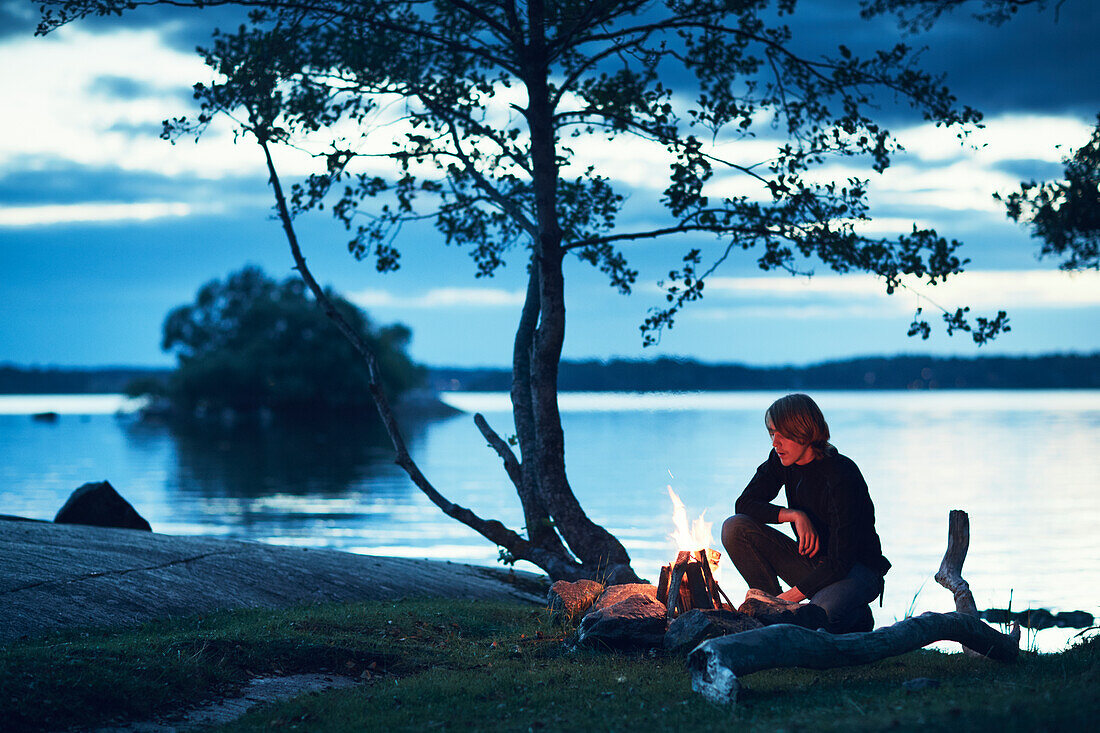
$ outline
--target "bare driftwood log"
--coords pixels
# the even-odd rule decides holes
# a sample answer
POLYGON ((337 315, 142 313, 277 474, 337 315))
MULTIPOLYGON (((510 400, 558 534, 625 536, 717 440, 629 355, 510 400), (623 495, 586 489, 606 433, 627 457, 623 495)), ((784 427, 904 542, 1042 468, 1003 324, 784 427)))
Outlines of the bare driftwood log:
MULTIPOLYGON (((961 570, 968 551, 970 535, 968 514, 961 510, 950 510, 949 515, 949 530, 947 548, 940 566, 934 577, 937 583, 953 593, 956 611, 961 614, 978 617, 979 613, 973 594, 967 582, 962 578, 961 570)), ((1015 623, 1009 635, 1018 645, 1020 637, 1020 625, 1015 623)), ((984 656, 981 652, 963 644, 963 652, 971 656, 984 656)))
POLYGON ((980 621, 972 592, 960 572, 969 546, 969 521, 966 512, 953 509, 949 515, 948 547, 936 577, 937 582, 954 593, 956 609, 954 613, 926 613, 871 632, 833 635, 823 631, 813 631, 789 624, 778 624, 702 642, 687 658, 693 689, 715 703, 733 704, 740 688, 738 676, 766 669, 792 667, 823 669, 868 663, 915 650, 937 641, 958 641, 969 654, 1009 662, 1018 656, 1020 633, 1018 624, 1007 636, 980 621))
POLYGON ((939 569, 935 575, 936 582, 953 593, 957 612, 977 617, 978 610, 972 593, 967 582, 961 577, 961 570, 968 551, 969 541, 969 515, 963 510, 951 510, 949 514, 949 531, 947 548, 939 569))
POLYGON ((687 662, 694 690, 716 704, 733 704, 740 689, 739 676, 766 669, 796 667, 823 669, 869 663, 918 649, 936 641, 947 640, 957 641, 972 649, 985 650, 984 655, 999 661, 1011 661, 1018 655, 1018 643, 1010 637, 996 631, 977 618, 956 612, 943 614, 929 612, 871 632, 834 635, 824 631, 813 631, 789 624, 779 624, 708 640, 691 652, 687 662))

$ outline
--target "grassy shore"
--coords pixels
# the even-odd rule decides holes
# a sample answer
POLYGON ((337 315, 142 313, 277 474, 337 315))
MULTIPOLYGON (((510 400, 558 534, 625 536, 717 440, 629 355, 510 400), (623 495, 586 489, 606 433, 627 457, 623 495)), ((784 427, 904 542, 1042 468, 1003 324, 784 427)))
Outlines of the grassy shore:
POLYGON ((252 676, 314 672, 355 677, 363 684, 261 706, 223 728, 234 731, 287 730, 329 731, 467 729, 510 731, 551 730, 761 730, 905 730, 948 729, 1020 731, 1089 729, 1100 714, 1100 643, 1096 636, 1058 655, 1023 654, 1018 662, 1008 665, 924 650, 865 666, 822 671, 778 670, 748 675, 736 708, 714 707, 692 691, 682 658, 663 653, 612 653, 570 649, 562 642, 569 630, 551 624, 544 609, 496 603, 424 600, 319 606, 277 611, 247 610, 160 622, 121 632, 74 632, 18 642, 0 650, 0 719, 8 731, 87 727, 168 715, 204 701, 235 694, 252 676), (910 693, 901 683, 920 677, 938 680, 938 686, 910 693))

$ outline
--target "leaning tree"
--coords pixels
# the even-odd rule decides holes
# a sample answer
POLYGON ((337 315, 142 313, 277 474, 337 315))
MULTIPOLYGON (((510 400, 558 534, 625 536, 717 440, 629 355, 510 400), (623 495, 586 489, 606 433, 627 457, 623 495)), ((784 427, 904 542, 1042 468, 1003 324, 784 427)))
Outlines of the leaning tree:
MULTIPOLYGON (((202 112, 166 123, 166 137, 201 131, 219 112, 229 115, 263 147, 278 211, 301 276, 320 293, 300 251, 293 216, 325 205, 350 233, 349 251, 385 272, 399 266, 401 227, 428 220, 447 242, 467 247, 480 275, 491 275, 511 256, 526 266, 528 285, 514 340, 511 397, 519 456, 478 415, 477 424, 503 460, 524 509, 525 535, 454 504, 437 491, 411 460, 382 395, 378 398, 401 464, 433 502, 501 547, 504 558, 529 560, 556 578, 604 577, 616 581, 635 578, 622 543, 586 515, 566 479, 564 438, 557 403, 557 377, 565 332, 564 261, 571 255, 597 268, 624 294, 638 278, 622 249, 635 241, 661 239, 681 249, 670 257, 663 307, 652 310, 641 327, 646 343, 655 342, 683 306, 701 297, 708 276, 732 254, 749 249, 762 269, 805 272, 813 258, 837 272, 873 272, 889 293, 913 280, 933 286, 963 269, 957 242, 919 228, 895 238, 864 236, 857 225, 868 218, 867 179, 822 180, 822 166, 846 158, 881 173, 900 146, 877 119, 883 107, 914 110, 930 122, 965 129, 981 120, 975 111, 958 105, 939 79, 916 68, 913 50, 901 44, 863 57, 842 46, 827 56, 803 50, 783 19, 795 10, 795 0, 291 0, 44 0, 40 34, 83 16, 116 14, 144 5, 239 6, 250 9, 248 22, 231 32, 218 32, 204 54, 215 81, 195 86, 202 112), (612 143, 659 151, 667 164, 667 182, 647 205, 650 227, 625 227, 623 183, 585 158, 583 150, 612 143), (316 174, 284 191, 270 152, 275 145, 307 146, 322 138, 316 174), (759 140, 780 139, 767 155, 759 154, 759 140)), ((1007 326, 1005 314, 972 321, 962 309, 943 313, 949 331, 968 330, 979 344, 1007 326)), ((918 311, 909 330, 927 337, 930 327, 918 311)))

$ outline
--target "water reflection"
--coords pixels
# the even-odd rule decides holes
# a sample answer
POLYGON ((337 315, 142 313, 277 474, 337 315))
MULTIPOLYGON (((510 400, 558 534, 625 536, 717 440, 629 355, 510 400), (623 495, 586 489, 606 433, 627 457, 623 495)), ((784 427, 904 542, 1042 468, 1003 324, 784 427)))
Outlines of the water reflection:
MULTIPOLYGON (((392 461, 392 446, 382 426, 375 419, 332 421, 318 420, 289 422, 264 426, 250 425, 218 430, 194 425, 169 428, 175 448, 177 466, 176 483, 208 496, 257 497, 278 493, 299 496, 314 494, 327 496, 343 494, 379 473, 386 473, 392 461)), ((419 438, 424 426, 416 426, 409 438, 413 443, 419 438)))
MULTIPOLYGON (((350 548, 415 541, 418 515, 426 510, 424 499, 393 460, 393 446, 377 419, 335 420, 304 419, 263 425, 247 424, 229 427, 206 425, 170 425, 138 420, 121 421, 128 448, 165 469, 160 480, 133 494, 135 504, 157 531, 174 534, 207 534, 294 545, 350 548), (400 537, 393 536, 394 525, 403 529, 400 537)), ((434 421, 412 418, 401 422, 407 442, 414 453, 423 442, 434 421)))

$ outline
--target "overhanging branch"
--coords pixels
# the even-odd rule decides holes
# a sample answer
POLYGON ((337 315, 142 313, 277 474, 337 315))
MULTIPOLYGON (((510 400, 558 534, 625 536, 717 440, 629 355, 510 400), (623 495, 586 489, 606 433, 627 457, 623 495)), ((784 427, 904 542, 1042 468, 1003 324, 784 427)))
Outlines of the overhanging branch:
POLYGON ((395 416, 379 380, 376 358, 368 345, 363 341, 337 309, 310 271, 302 254, 280 181, 276 171, 268 142, 261 132, 256 132, 257 139, 264 152, 271 183, 275 194, 277 211, 290 247, 298 272, 328 317, 332 319, 366 362, 370 373, 370 392, 395 450, 395 463, 403 468, 415 485, 438 507, 447 515, 467 525, 489 540, 508 551, 513 558, 528 560, 559 578, 579 577, 579 565, 564 557, 556 556, 534 545, 496 520, 486 520, 473 512, 446 499, 425 477, 409 453, 395 416))

